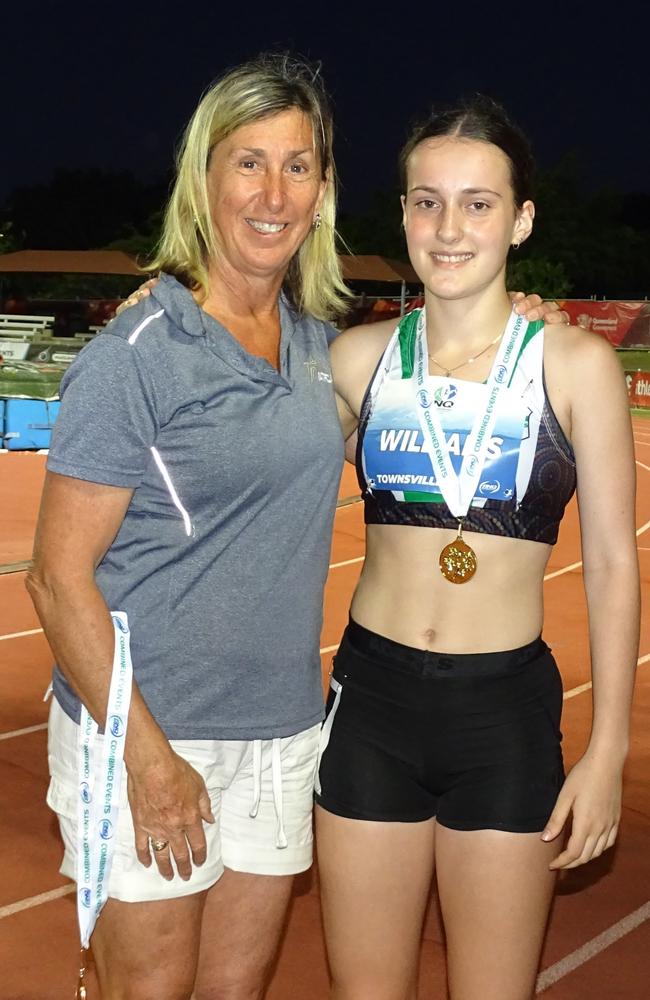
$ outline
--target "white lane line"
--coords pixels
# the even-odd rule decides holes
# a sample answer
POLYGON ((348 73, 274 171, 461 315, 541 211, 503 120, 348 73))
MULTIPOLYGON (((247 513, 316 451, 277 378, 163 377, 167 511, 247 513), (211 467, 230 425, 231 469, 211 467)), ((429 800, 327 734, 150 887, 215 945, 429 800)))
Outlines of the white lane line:
POLYGON ((0 733, 0 741, 29 734, 47 729, 48 722, 8 732, 0 733))
POLYGON ((319 650, 321 655, 336 651, 339 647, 338 643, 331 646, 323 647, 319 650))
POLYGON ((538 977, 536 987, 536 994, 540 994, 564 977, 634 930, 650 918, 650 900, 640 907, 577 949, 542 972, 538 977))
MULTIPOLYGON (((592 688, 592 682, 590 681, 564 692, 563 699, 567 700, 587 691, 592 688)), ((650 661, 650 653, 638 658, 636 666, 638 667, 647 662, 650 661)))
POLYGON ((591 689, 592 687, 592 682, 590 681, 576 687, 568 690, 563 693, 563 700, 567 700, 572 698, 591 689))
POLYGON ((42 633, 44 629, 40 628, 33 629, 9 634, 0 635, 0 641, 14 639, 42 633))
MULTIPOLYGON (((545 582, 570 572, 581 567, 582 565, 582 561, 578 561, 552 573, 547 574, 543 577, 545 582)), ((636 529, 636 536, 638 537, 650 528, 650 521, 646 521, 640 528, 636 529)), ((644 465, 643 467, 650 471, 650 467, 644 465)), ((637 462, 640 466, 642 463, 637 462)))
POLYGON ((71 883, 49 891, 0 907, 0 919, 10 916, 18 912, 43 904, 72 893, 75 891, 75 884, 71 883))
POLYGON ((547 574, 543 578, 544 582, 560 576, 570 572, 576 569, 579 569, 582 565, 582 561, 581 561, 568 565, 557 571, 547 574))
POLYGON ((359 494, 337 499, 336 509, 339 510, 343 508, 355 505, 361 502, 361 496, 359 494))
POLYGON ((636 460, 636 464, 645 470, 650 472, 650 466, 646 465, 640 461, 636 460))
POLYGON ((335 569, 354 564, 365 561, 365 555, 362 556, 335 563, 330 564, 329 567, 330 570, 335 569))

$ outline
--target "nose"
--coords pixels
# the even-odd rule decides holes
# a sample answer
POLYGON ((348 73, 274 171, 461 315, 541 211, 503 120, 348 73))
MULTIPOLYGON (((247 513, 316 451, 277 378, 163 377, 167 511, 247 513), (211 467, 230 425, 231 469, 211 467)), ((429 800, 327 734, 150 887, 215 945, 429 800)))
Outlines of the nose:
POLYGON ((448 204, 443 209, 438 218, 438 237, 442 243, 451 244, 456 242, 461 238, 462 232, 462 221, 460 212, 452 205, 448 204))
POLYGON ((264 179, 263 196, 265 205, 272 213, 278 213, 283 208, 285 201, 284 173, 280 170, 270 169, 266 173, 264 179))

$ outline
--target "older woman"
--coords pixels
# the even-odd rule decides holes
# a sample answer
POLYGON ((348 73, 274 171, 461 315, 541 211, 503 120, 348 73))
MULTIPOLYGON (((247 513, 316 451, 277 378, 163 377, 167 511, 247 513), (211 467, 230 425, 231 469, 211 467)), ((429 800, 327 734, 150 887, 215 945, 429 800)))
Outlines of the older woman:
MULTIPOLYGON (((103 998, 210 998, 258 997, 278 940, 294 874, 310 867, 312 855, 311 809, 322 699, 319 647, 321 600, 344 447, 330 383, 327 318, 344 300, 334 243, 335 186, 330 112, 319 79, 308 68, 284 58, 263 58, 230 72, 203 97, 187 129, 156 268, 165 272, 149 299, 117 318, 81 355, 64 379, 62 407, 52 442, 29 588, 57 661, 50 727, 50 805, 57 811, 66 848, 62 871, 80 882, 82 933, 86 944, 104 896, 109 896, 91 940, 103 998), (79 738, 86 758, 111 746, 108 768, 82 782, 84 809, 104 800, 111 810, 98 817, 100 831, 77 829, 79 738), (108 703, 115 648, 130 634, 133 675, 130 710, 121 714, 108 703), (119 738, 127 722, 124 794, 115 802, 119 738), (104 722, 108 709, 111 740, 93 739, 90 718, 104 722), (211 942, 198 963, 202 924, 211 942), (82 888, 82 880, 99 857, 96 877, 82 888)), ((128 699, 128 677, 115 699, 128 699)))

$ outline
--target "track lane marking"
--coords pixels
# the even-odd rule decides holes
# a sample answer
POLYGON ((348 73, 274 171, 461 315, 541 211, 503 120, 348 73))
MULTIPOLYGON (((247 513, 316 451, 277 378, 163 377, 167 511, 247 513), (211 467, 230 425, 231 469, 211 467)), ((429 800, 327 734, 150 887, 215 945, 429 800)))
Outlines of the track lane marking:
POLYGON ((0 635, 0 641, 13 639, 20 638, 42 633, 44 629, 40 628, 28 630, 25 631, 0 635))
POLYGON ((43 723, 4 733, 0 733, 0 741, 9 739, 15 737, 26 735, 47 729, 48 722, 43 723))
POLYGON ((561 979, 587 962, 634 930, 650 918, 650 900, 577 949, 542 972, 538 977, 536 987, 536 995, 541 994, 561 979))
MULTIPOLYGON (((545 575, 543 579, 545 582, 577 569, 583 565, 582 561, 578 561, 561 569, 545 575)), ((650 528, 650 519, 635 531, 635 533, 637 538, 644 533, 650 528)), ((636 464, 641 465, 650 472, 650 467, 638 462, 636 464)))
MULTIPOLYGON (((563 700, 567 700, 587 691, 592 688, 592 682, 590 681, 564 692, 563 696, 563 700)), ((647 654, 637 659, 636 667, 639 667, 650 660, 650 654, 647 654)))
POLYGON ((14 914, 54 900, 72 893, 75 891, 75 884, 71 883, 52 890, 0 907, 0 919, 10 916, 14 914))
POLYGON ((329 566, 329 570, 335 569, 350 565, 361 562, 365 561, 365 555, 353 558, 339 562, 335 563, 331 563, 329 566))

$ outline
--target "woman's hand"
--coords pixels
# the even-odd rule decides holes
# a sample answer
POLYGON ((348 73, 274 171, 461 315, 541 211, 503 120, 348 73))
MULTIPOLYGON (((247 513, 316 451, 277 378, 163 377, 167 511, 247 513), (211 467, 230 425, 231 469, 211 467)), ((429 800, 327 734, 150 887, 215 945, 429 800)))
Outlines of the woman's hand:
POLYGON ((614 844, 617 835, 621 811, 622 766, 615 762, 591 756, 587 753, 571 770, 558 797, 554 810, 542 835, 542 841, 552 841, 562 833, 570 813, 572 817, 571 834, 565 848, 550 864, 551 870, 575 868, 597 857, 614 844))
MULTIPOLYGON (((115 313, 116 316, 127 309, 138 304, 138 302, 150 295, 150 291, 158 282, 159 278, 155 277, 147 280, 141 285, 126 299, 116 308, 115 313)), ((537 298, 537 296, 532 296, 531 298, 537 298)))
POLYGON ((168 842, 162 850, 154 850, 153 855, 162 876, 169 881, 175 876, 170 857, 173 855, 179 876, 184 880, 189 880, 193 865, 202 865, 206 859, 207 848, 203 822, 214 823, 209 796, 203 779, 191 765, 169 748, 169 753, 150 762, 140 769, 128 769, 128 792, 134 825, 136 853, 140 862, 147 868, 151 863, 151 841, 168 842))
POLYGON ((509 292, 510 298, 517 313, 524 316, 530 323, 542 319, 548 324, 563 324, 568 325, 570 321, 568 314, 559 308, 558 304, 553 301, 543 301, 540 296, 534 293, 527 295, 522 292, 509 292))

